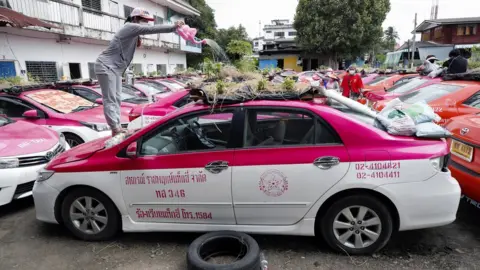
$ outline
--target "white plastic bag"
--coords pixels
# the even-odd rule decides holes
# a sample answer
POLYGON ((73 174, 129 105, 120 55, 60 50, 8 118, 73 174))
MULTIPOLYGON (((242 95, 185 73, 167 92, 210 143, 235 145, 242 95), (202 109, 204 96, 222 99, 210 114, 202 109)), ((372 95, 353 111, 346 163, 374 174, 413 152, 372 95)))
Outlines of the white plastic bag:
POLYGON ((416 135, 417 137, 426 138, 446 138, 452 135, 451 134, 448 130, 447 130, 440 126, 436 124, 431 122, 426 122, 428 123, 422 123, 417 125, 416 128, 416 135))
POLYGON ((383 126, 389 134, 401 136, 412 136, 415 134, 416 130, 415 124, 412 118, 400 110, 395 109, 391 109, 387 110, 384 109, 378 114, 376 118, 383 126))
POLYGON ((428 123, 426 122, 440 121, 441 119, 428 104, 424 101, 421 101, 414 104, 403 109, 401 110, 404 112, 412 118, 415 123, 415 124, 428 123))

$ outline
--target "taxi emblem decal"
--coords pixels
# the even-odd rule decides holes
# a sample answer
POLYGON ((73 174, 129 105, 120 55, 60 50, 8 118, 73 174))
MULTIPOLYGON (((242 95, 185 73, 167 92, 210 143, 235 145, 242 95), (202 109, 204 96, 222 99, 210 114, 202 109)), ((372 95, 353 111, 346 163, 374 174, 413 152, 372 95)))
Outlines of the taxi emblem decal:
POLYGON ((278 197, 284 194, 288 189, 288 184, 287 177, 281 172, 277 170, 269 170, 265 172, 260 176, 259 189, 264 192, 265 195, 272 197, 278 197))

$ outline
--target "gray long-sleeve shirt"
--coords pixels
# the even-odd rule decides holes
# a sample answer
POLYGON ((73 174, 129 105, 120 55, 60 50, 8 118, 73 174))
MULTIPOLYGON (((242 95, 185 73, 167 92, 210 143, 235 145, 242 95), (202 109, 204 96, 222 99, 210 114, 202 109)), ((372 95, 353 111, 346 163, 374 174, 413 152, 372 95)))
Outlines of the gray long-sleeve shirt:
MULTIPOLYGON (((133 58, 137 44, 138 36, 143 35, 174 32, 176 29, 176 25, 156 25, 152 26, 148 25, 142 25, 134 23, 126 23, 123 28, 118 31, 110 42, 109 46, 101 53, 97 59, 98 62, 111 69, 118 75, 122 75, 123 73, 131 62, 133 58)), ((97 73, 101 73, 101 71, 96 71, 97 73)))

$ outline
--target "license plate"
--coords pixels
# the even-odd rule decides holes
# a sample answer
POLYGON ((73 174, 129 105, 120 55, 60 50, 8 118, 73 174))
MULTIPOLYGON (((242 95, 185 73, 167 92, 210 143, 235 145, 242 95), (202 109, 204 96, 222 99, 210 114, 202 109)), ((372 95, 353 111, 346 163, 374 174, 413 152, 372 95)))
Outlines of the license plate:
POLYGON ((474 148, 461 142, 454 140, 452 140, 451 149, 451 153, 460 158, 466 161, 471 162, 473 158, 474 148))

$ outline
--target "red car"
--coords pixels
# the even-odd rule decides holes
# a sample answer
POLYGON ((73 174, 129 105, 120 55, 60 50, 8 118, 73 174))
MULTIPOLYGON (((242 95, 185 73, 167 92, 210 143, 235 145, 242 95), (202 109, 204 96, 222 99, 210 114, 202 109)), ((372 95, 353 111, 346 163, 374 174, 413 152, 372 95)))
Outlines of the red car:
POLYGON ((130 111, 129 116, 129 120, 133 121, 142 115, 155 116, 159 118, 185 105, 190 102, 189 95, 189 91, 185 90, 183 91, 175 92, 157 101, 157 102, 145 105, 138 105, 130 111))
MULTIPOLYGON (((68 144, 72 147, 94 139, 110 136, 111 132, 109 126, 107 125, 102 106, 75 95, 60 90, 50 89, 54 85, 51 84, 47 85, 37 85, 20 88, 21 87, 13 87, 0 94, 0 113, 16 120, 22 120, 39 125, 46 126, 64 135, 68 144)), ((122 112, 122 127, 127 127, 128 123, 128 113, 125 108, 122 112)))
MULTIPOLYGON (((446 125, 446 127, 453 135, 449 142, 451 153, 451 159, 449 165, 452 175, 460 184, 462 192, 469 202, 479 208, 480 208, 480 127, 480 113, 452 118, 446 125)), ((472 105, 480 109, 480 94, 479 94, 476 103, 472 105)))
MULTIPOLYGON (((60 82, 55 84, 55 88, 81 97, 95 103, 101 104, 103 103, 101 90, 100 85, 95 83, 91 84, 73 84, 60 82)), ((143 104, 148 102, 148 99, 138 94, 139 90, 138 89, 136 93, 131 87, 127 87, 123 85, 121 94, 122 102, 121 106, 127 108, 132 108, 139 104, 143 104)))
POLYGON ((141 92, 141 96, 146 97, 153 95, 155 101, 166 97, 175 92, 185 90, 185 88, 177 83, 171 82, 165 80, 161 81, 157 81, 149 79, 145 80, 135 80, 134 84, 133 86, 141 92))
POLYGON ((419 77, 397 84, 390 88, 386 90, 381 90, 377 91, 367 92, 365 96, 369 101, 373 102, 381 100, 390 100, 415 91, 423 87, 436 83, 443 81, 441 78, 432 78, 425 76, 423 77, 419 77))

